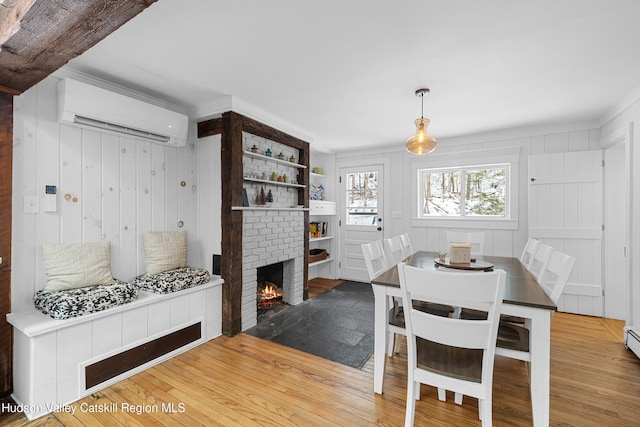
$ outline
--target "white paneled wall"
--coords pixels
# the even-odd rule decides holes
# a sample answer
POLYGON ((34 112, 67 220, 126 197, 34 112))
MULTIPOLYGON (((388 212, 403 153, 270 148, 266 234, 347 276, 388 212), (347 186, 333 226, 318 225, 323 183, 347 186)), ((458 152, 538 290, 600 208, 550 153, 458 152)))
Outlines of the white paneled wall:
MULTIPOLYGON (((465 159, 477 153, 492 150, 519 148, 519 163, 517 185, 518 198, 517 215, 517 229, 505 229, 492 226, 491 222, 482 225, 485 235, 485 255, 516 257, 519 256, 527 240, 529 232, 528 203, 528 157, 533 154, 576 152, 600 149, 600 131, 594 123, 592 128, 587 124, 577 126, 568 130, 505 130, 494 134, 478 135, 455 139, 441 140, 436 150, 431 156, 456 154, 455 158, 465 159)), ((386 237, 409 232, 415 250, 439 251, 446 248, 446 231, 450 228, 421 223, 419 227, 412 221, 417 213, 416 197, 410 189, 417 178, 413 175, 412 163, 417 158, 406 153, 403 149, 384 150, 380 149, 363 152, 343 152, 336 155, 337 166, 356 161, 375 163, 389 158, 389 170, 384 171, 387 180, 384 211, 385 225, 384 232, 386 237)), ((576 267, 571 276, 576 283, 599 284, 599 267, 582 261, 583 268, 576 267)), ((562 300, 563 308, 569 311, 579 311, 591 314, 601 313, 601 309, 592 305, 597 304, 598 299, 585 297, 586 305, 580 308, 576 298, 570 297, 562 300)), ((459 230, 473 230, 471 226, 461 222, 459 230)), ((564 242, 551 242, 560 245, 559 249, 564 249, 564 242)), ((576 257, 584 257, 581 253, 576 249, 576 257)), ((586 259, 596 259, 592 253, 586 259)))
POLYGON ((196 140, 192 132, 185 147, 175 148, 129 137, 58 124, 56 116, 56 78, 49 77, 15 99, 13 178, 13 243, 12 310, 31 307, 34 292, 43 287, 46 281, 40 244, 47 242, 62 243, 105 241, 111 242, 111 262, 114 278, 129 280, 144 272, 143 232, 149 231, 186 230, 189 237, 189 265, 211 269, 211 254, 220 247, 220 172, 219 137, 196 140), (57 185, 57 212, 43 212, 44 185, 57 185), (200 233, 200 227, 205 227, 203 239, 200 233))

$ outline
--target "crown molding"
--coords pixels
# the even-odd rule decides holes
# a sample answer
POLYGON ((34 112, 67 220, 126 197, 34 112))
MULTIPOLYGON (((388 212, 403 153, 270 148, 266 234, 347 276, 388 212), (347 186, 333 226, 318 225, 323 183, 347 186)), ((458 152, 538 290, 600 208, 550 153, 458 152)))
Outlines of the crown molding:
POLYGON ((602 127, 617 116, 621 114, 628 109, 634 104, 640 100, 640 86, 638 86, 626 95, 618 102, 606 112, 604 113, 598 121, 599 123, 599 127, 602 127))

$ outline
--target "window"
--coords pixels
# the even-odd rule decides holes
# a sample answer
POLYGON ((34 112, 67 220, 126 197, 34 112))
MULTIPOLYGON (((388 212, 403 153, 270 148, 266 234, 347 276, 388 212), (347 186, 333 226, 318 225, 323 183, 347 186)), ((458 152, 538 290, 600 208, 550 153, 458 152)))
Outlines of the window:
POLYGON ((360 173, 350 173, 346 175, 346 222, 350 225, 373 225, 377 224, 378 210, 378 172, 362 172, 360 173))
POLYGON ((418 169, 418 186, 420 193, 419 198, 421 202, 419 216, 424 218, 439 217, 495 218, 504 219, 508 218, 508 198, 509 164, 499 164, 495 165, 485 165, 456 168, 418 169))

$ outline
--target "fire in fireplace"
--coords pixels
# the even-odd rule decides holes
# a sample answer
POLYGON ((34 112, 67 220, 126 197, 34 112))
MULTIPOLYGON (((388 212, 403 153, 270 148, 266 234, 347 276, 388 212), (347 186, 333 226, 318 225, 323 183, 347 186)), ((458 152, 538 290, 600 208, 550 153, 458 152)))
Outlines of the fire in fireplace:
POLYGON ((257 301, 258 309, 265 309, 270 308, 276 305, 282 304, 282 300, 283 292, 282 288, 271 282, 266 281, 264 282, 259 282, 257 290, 257 301))
POLYGON ((258 311, 262 311, 284 304, 283 299, 283 263, 282 262, 264 266, 257 269, 257 305, 258 311))

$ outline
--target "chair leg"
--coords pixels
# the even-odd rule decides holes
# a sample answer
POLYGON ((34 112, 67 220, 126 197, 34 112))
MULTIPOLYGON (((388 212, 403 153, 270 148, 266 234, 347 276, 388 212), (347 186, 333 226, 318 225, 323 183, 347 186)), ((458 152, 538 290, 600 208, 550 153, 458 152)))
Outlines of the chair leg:
POLYGON ((463 398, 463 394, 458 392, 455 392, 454 402, 458 405, 462 405, 463 398))
POLYGON ((438 399, 441 401, 446 402, 446 390, 443 388, 438 388, 438 399))
POLYGON ((396 354, 400 353, 400 346, 401 334, 396 334, 398 333, 394 334, 394 340, 393 353, 396 354))
POLYGON ((483 401, 479 401, 479 409, 483 409, 480 414, 480 418, 482 421, 482 427, 492 427, 492 400, 491 396, 487 396, 483 401))
POLYGON ((416 388, 413 379, 410 377, 408 381, 407 388, 406 415, 405 413, 405 427, 413 427, 414 423, 415 407, 415 399, 416 401, 415 392, 416 388))
POLYGON ((388 357, 392 357, 395 344, 396 334, 388 331, 387 336, 387 355, 388 357))

